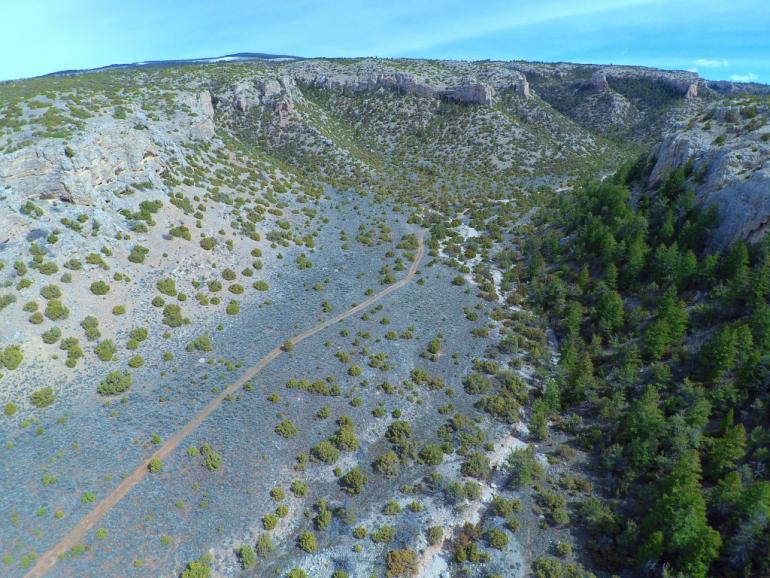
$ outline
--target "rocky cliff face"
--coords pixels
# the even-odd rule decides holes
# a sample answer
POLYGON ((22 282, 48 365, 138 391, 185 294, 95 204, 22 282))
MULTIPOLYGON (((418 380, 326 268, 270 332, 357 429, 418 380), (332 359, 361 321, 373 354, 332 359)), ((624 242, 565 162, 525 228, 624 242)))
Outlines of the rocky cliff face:
POLYGON ((340 92, 344 94, 376 93, 380 91, 390 91, 397 94, 410 95, 470 105, 490 106, 494 104, 496 90, 512 89, 525 98, 530 98, 530 88, 524 75, 510 71, 502 78, 497 78, 495 83, 478 81, 478 76, 458 78, 451 75, 442 79, 429 78, 419 73, 419 68, 414 72, 400 71, 386 64, 376 65, 369 61, 344 66, 326 61, 309 63, 305 61, 288 65, 276 77, 244 79, 225 89, 216 99, 216 103, 231 106, 241 112, 248 112, 253 106, 268 105, 281 115, 281 125, 286 126, 297 101, 302 99, 301 90, 297 87, 307 86, 322 90, 340 92))
POLYGON ((503 66, 493 67, 475 66, 469 63, 455 62, 441 62, 442 69, 426 67, 423 61, 395 61, 360 60, 342 65, 329 61, 292 63, 288 68, 298 83, 326 89, 353 92, 375 91, 382 89, 432 98, 443 99, 464 104, 493 105, 496 91, 511 89, 526 97, 530 96, 529 86, 526 77, 519 72, 503 66))
POLYGON ((711 244, 714 249, 721 249, 740 239, 752 242, 761 239, 770 229, 770 128, 768 124, 768 105, 757 105, 749 99, 738 99, 732 103, 715 105, 686 125, 666 136, 653 150, 654 167, 649 178, 649 185, 657 185, 674 171, 688 165, 692 173, 687 184, 696 191, 697 201, 703 205, 716 205, 720 215, 720 223, 712 238, 711 244))
POLYGON ((65 143, 58 139, 42 139, 32 146, 25 147, 3 156, 0 165, 0 188, 12 191, 21 198, 52 200, 58 200, 85 206, 102 206, 113 201, 115 195, 136 184, 157 188, 161 186, 161 175, 170 161, 181 158, 180 146, 187 142, 210 139, 215 135, 214 112, 210 92, 182 93, 178 95, 179 112, 169 119, 155 120, 136 106, 122 119, 98 115, 87 121, 81 132, 65 143))
POLYGON ((673 127, 681 127, 658 145, 655 180, 692 158, 698 167, 707 165, 700 188, 704 202, 717 202, 725 214, 734 215, 718 236, 720 245, 740 236, 754 238, 764 230, 764 206, 756 192, 765 187, 763 128, 741 129, 733 117, 756 124, 743 104, 715 107, 709 118, 686 130, 683 123, 723 94, 736 90, 733 84, 705 82, 692 73, 631 67, 511 62, 471 62, 378 59, 336 60, 323 59, 275 63, 219 64, 165 74, 150 70, 96 73, 79 77, 84 81, 124 75, 112 92, 126 92, 125 83, 136 83, 134 96, 111 101, 100 87, 92 93, 94 115, 83 109, 81 97, 49 102, 38 95, 0 110, 6 121, 0 135, 7 144, 0 162, 0 190, 17 200, 55 200, 93 208, 123 207, 122 193, 138 187, 160 192, 170 165, 186 166, 187 148, 211 142, 219 129, 303 171, 312 170, 338 185, 366 181, 385 183, 390 190, 405 191, 416 174, 431 182, 424 194, 432 190, 465 194, 483 187, 489 173, 508 178, 611 168, 629 142, 656 142, 673 127), (734 236, 739 214, 757 214, 755 221, 743 223, 734 236), (58 127, 66 116, 74 115, 64 133, 58 127), (162 84, 151 99, 149 85, 162 84))

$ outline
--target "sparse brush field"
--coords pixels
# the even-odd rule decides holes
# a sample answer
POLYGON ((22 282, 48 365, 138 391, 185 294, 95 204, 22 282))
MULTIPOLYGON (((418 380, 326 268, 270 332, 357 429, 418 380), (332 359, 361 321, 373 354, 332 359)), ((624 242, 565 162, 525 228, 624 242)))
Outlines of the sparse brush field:
POLYGON ((379 577, 440 576, 557 578, 634 574, 644 567, 669 576, 765 576, 768 541, 767 247, 765 242, 714 251, 708 239, 719 226, 719 211, 696 206, 694 189, 709 182, 707 167, 693 163, 671 168, 651 187, 657 160, 645 154, 599 184, 581 177, 606 177, 682 118, 711 153, 726 145, 740 151, 746 179, 767 149, 767 101, 761 96, 719 101, 715 91, 685 99, 689 74, 604 66, 606 91, 591 66, 332 59, 271 64, 261 62, 121 70, 0 84, 0 468, 0 575, 17 576, 47 568, 56 576, 180 576, 379 577), (87 532, 78 524, 93 510, 101 516, 87 532), (131 490, 117 500, 115 490, 125 480, 131 490))

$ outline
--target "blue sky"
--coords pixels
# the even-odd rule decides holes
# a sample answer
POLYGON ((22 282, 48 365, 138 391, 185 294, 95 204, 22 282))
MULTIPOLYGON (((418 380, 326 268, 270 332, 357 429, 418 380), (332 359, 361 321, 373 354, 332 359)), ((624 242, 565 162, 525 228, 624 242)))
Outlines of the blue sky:
POLYGON ((207 57, 245 51, 317 56, 361 56, 562 61, 629 64, 695 70, 707 78, 770 82, 770 7, 767 0, 475 0, 394 0, 367 2, 360 0, 216 0, 5 0, 0 25, 0 79, 27 77, 64 69, 97 67, 109 64, 162 59, 207 57))

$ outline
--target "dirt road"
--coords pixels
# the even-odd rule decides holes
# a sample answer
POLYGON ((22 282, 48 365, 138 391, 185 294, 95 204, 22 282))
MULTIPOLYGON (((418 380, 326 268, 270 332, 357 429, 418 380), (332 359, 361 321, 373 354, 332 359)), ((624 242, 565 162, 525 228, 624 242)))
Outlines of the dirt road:
MULTIPOLYGON (((233 382, 143 462, 69 531, 57 544, 39 557, 34 566, 25 576, 29 578, 42 576, 52 569, 60 555, 66 554, 72 547, 82 542, 90 529, 147 475, 150 461, 156 458, 164 460, 170 456, 185 439, 203 423, 212 413, 218 409, 225 398, 239 390, 242 386, 254 377, 271 362, 284 353, 279 345, 268 353, 242 375, 237 381, 233 382)), ((371 296, 361 303, 331 318, 316 325, 304 332, 290 339, 294 345, 367 308, 387 295, 405 286, 413 280, 424 253, 423 235, 421 231, 418 235, 418 247, 413 261, 405 277, 371 296)))

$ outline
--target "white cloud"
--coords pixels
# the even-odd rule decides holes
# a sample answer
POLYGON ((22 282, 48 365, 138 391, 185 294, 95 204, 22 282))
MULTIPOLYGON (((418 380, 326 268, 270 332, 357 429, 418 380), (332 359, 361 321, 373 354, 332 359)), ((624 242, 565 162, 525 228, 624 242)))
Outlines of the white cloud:
POLYGON ((708 59, 705 58, 701 59, 694 60, 694 64, 699 67, 706 68, 718 68, 725 67, 729 66, 729 61, 726 59, 708 59))
POLYGON ((757 74, 750 72, 746 74, 734 74, 730 76, 731 81, 736 82, 756 82, 759 78, 757 74))

